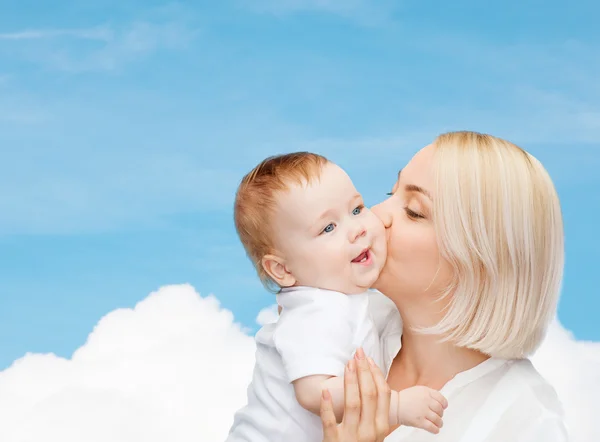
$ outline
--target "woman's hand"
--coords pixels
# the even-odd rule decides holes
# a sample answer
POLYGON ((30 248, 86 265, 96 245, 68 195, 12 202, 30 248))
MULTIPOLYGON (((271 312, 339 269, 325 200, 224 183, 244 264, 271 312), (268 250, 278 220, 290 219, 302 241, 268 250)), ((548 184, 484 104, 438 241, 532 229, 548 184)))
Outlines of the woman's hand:
POLYGON ((381 442, 390 433, 389 418, 390 396, 391 392, 381 371, 371 360, 367 360, 363 351, 360 347, 356 352, 355 358, 347 364, 344 375, 344 414, 341 424, 337 424, 333 408, 331 396, 327 390, 323 391, 320 413, 323 425, 324 437, 323 442, 381 442))

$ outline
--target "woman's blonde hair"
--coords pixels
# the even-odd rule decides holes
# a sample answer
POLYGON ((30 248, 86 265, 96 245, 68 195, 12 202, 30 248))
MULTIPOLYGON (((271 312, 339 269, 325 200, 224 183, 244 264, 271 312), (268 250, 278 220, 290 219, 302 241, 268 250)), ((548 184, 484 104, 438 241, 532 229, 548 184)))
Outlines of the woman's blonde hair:
POLYGON ((526 357, 538 347, 556 310, 562 280, 564 261, 564 238, 562 218, 558 195, 548 173, 537 159, 512 143, 489 135, 470 132, 454 132, 441 135, 434 141, 435 195, 433 217, 441 253, 454 269, 454 278, 443 295, 450 295, 448 308, 440 324, 425 332, 441 334, 458 345, 478 350, 493 357, 514 358, 526 357))

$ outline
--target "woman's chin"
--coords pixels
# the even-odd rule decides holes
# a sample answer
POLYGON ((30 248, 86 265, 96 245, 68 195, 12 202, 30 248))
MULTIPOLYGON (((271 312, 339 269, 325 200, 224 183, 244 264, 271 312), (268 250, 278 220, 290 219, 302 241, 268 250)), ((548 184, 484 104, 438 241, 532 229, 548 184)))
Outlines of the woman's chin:
POLYGON ((393 296, 398 290, 400 281, 392 275, 389 274, 383 270, 371 286, 371 288, 380 292, 388 297, 393 296))

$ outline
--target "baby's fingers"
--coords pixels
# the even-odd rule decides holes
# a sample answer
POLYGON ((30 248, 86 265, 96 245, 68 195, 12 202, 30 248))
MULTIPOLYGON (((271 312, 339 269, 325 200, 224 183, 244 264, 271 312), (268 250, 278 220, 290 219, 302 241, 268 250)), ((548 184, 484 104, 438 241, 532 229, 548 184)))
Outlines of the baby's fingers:
POLYGON ((448 407, 448 401, 439 391, 432 389, 430 391, 430 396, 435 400, 440 403, 440 404, 444 410, 448 407))
POLYGON ((426 416, 427 420, 434 424, 438 429, 442 428, 443 424, 443 420, 442 419, 439 415, 435 413, 430 411, 426 416))
POLYGON ((425 419, 422 428, 430 433, 434 434, 438 434, 440 430, 440 428, 428 419, 425 419))
POLYGON ((444 410, 442 404, 436 400, 432 399, 429 404, 429 410, 441 417, 443 417, 444 410))

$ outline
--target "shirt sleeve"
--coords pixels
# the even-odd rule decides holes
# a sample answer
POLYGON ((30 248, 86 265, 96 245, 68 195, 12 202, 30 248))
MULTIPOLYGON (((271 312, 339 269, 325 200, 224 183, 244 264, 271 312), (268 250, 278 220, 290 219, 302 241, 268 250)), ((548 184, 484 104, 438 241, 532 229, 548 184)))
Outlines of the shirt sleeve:
POLYGON ((307 302, 290 310, 284 308, 278 322, 274 335, 275 346, 282 359, 288 382, 292 382, 303 377, 314 375, 342 376, 346 364, 351 358, 355 350, 352 345, 353 337, 353 332, 349 315, 349 307, 344 294, 339 297, 332 297, 325 302, 307 302))

